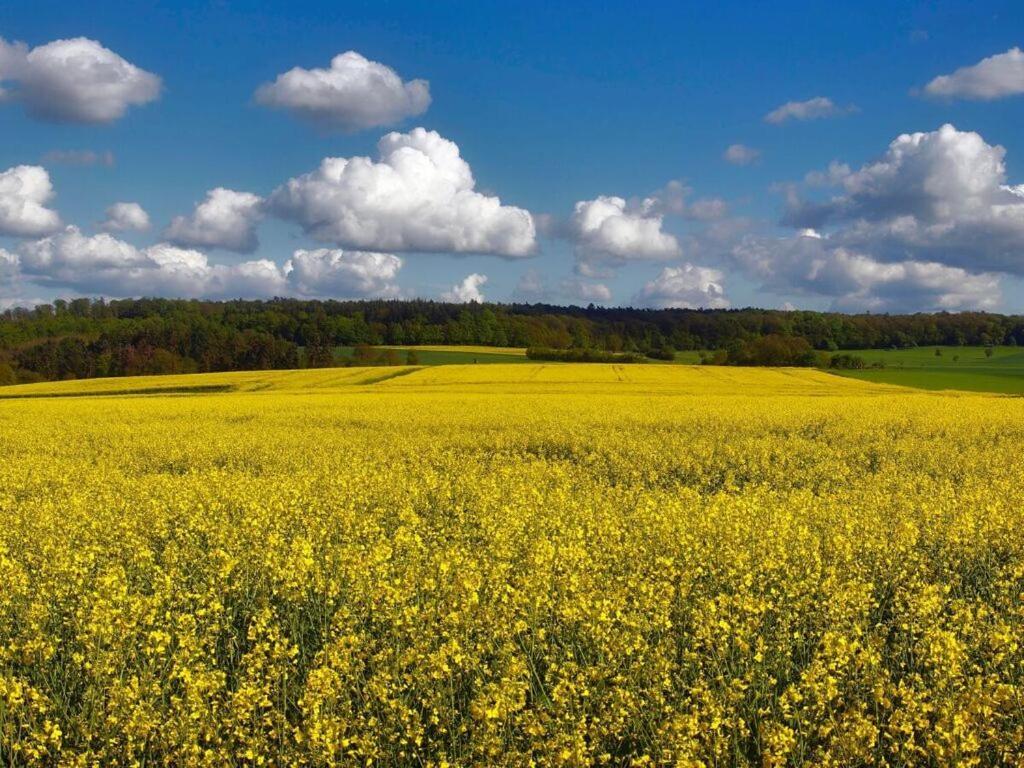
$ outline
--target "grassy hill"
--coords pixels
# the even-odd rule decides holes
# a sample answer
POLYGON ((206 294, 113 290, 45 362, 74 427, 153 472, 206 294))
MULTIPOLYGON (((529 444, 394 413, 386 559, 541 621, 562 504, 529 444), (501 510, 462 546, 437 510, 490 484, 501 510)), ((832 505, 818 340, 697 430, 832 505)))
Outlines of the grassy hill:
POLYGON ((841 375, 868 381, 933 390, 955 389, 973 391, 1024 394, 1024 348, 1006 346, 993 348, 991 356, 986 356, 984 347, 923 347, 899 350, 864 350, 851 353, 863 358, 868 364, 880 363, 886 367, 861 370, 836 371, 841 375))

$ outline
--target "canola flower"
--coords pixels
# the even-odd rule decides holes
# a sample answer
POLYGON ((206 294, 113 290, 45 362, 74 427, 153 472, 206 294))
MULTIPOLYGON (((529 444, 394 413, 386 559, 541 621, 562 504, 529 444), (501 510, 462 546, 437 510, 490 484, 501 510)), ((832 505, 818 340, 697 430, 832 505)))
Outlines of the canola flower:
POLYGON ((913 392, 805 371, 567 365, 492 365, 209 375, 6 387, 0 405, 0 764, 60 766, 611 766, 1024 765, 1024 493, 1021 482, 1024 399, 913 392))

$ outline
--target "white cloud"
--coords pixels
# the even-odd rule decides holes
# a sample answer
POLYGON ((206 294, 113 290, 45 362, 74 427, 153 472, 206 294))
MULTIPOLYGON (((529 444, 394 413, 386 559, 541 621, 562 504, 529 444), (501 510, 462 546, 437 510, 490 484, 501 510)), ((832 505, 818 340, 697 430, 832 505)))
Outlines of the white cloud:
POLYGON ((804 101, 790 101, 778 107, 765 115, 764 121, 773 124, 779 125, 791 120, 803 121, 844 115, 857 111, 856 107, 852 105, 840 107, 827 97, 815 97, 804 101))
POLYGON ((833 174, 841 193, 824 202, 808 202, 792 197, 784 222, 797 227, 821 228, 831 224, 840 226, 831 236, 835 243, 884 261, 920 260, 962 267, 972 272, 994 271, 1024 274, 1024 196, 1017 187, 1007 184, 1003 147, 990 145, 977 133, 960 131, 946 124, 936 131, 901 135, 892 142, 884 156, 858 170, 833 174))
POLYGON ((96 41, 81 37, 54 41, 29 50, 23 43, 8 43, 0 38, 0 83, 14 84, 4 89, 3 100, 22 103, 29 114, 38 119, 60 122, 109 123, 123 116, 129 107, 149 103, 158 97, 161 87, 160 78, 135 66, 96 41))
POLYGON ((849 176, 852 172, 849 165, 833 160, 825 171, 812 171, 806 174, 804 181, 808 186, 836 186, 842 183, 845 178, 849 176))
POLYGON ((990 100, 1024 94, 1024 51, 1015 46, 1004 53, 990 56, 973 65, 960 68, 950 74, 936 77, 925 86, 924 91, 927 95, 935 97, 960 98, 980 100, 990 100))
POLYGON ((260 86, 255 95, 256 101, 265 106, 284 109, 323 128, 350 132, 377 126, 394 124, 408 117, 422 114, 431 103, 429 83, 421 79, 404 82, 394 70, 383 64, 369 60, 354 50, 333 57, 329 69, 305 69, 296 67, 278 76, 274 82, 260 86))
POLYGON ((480 289, 489 280, 485 274, 471 273, 449 290, 442 293, 440 298, 445 302, 456 303, 482 302, 486 299, 480 289))
POLYGON ((729 302, 725 295, 722 271, 710 268, 687 263, 680 267, 665 267, 654 280, 647 282, 633 300, 636 305, 653 308, 723 308, 729 306, 729 302))
POLYGON ((732 250, 733 261, 763 282, 763 289, 782 294, 797 293, 831 298, 833 309, 848 311, 890 311, 994 309, 1001 300, 998 276, 990 273, 973 274, 963 269, 933 262, 907 260, 884 262, 836 244, 813 230, 806 230, 793 237, 776 238, 748 236, 732 250))
POLYGON ((286 295, 295 292, 288 278, 288 261, 283 269, 270 259, 259 259, 228 265, 210 265, 215 278, 213 290, 207 289, 208 294, 230 297, 265 297, 286 295))
POLYGON ((512 293, 513 300, 527 303, 546 302, 551 301, 554 293, 549 287, 545 278, 537 269, 530 268, 521 275, 512 293))
POLYGON ((403 263, 399 257, 391 254, 331 249, 297 250, 285 267, 290 285, 300 293, 306 295, 329 296, 338 298, 399 296, 399 288, 394 282, 403 263))
POLYGON ((17 255, 0 247, 0 288, 13 281, 18 272, 19 264, 19 259, 17 255))
POLYGON ((258 246, 256 228, 263 217, 264 207, 262 198, 252 193, 240 192, 218 187, 208 192, 205 200, 197 205, 191 217, 176 216, 165 232, 165 237, 175 244, 188 247, 202 247, 221 248, 241 253, 252 253, 258 246))
POLYGON ((595 199, 577 202, 570 223, 570 232, 576 243, 577 259, 583 263, 594 261, 609 261, 617 263, 633 260, 654 260, 674 258, 681 254, 681 250, 676 237, 662 230, 663 216, 653 211, 654 202, 651 198, 635 206, 627 206, 627 201, 619 197, 601 196, 595 199))
POLYGON ((46 164, 77 166, 101 166, 112 167, 115 163, 115 158, 113 152, 109 151, 98 152, 93 150, 51 150, 43 155, 42 162, 46 164))
POLYGON ((44 168, 37 166, 20 165, 0 173, 0 235, 7 235, 25 237, 36 237, 53 231, 61 226, 58 213, 44 206, 55 196, 48 173, 44 168))
POLYGON ((160 243, 141 249, 105 233, 89 236, 70 225, 60 233, 22 245, 18 256, 0 250, 0 277, 22 278, 38 286, 73 290, 77 292, 110 296, 159 296, 225 298, 294 295, 345 298, 398 296, 400 292, 395 281, 403 261, 395 255, 323 249, 297 251, 282 267, 267 258, 231 264, 211 263, 206 254, 194 249, 181 248, 168 243, 160 243))
POLYGON ((144 264, 146 259, 134 246, 105 233, 92 236, 84 235, 76 226, 68 226, 62 232, 37 241, 26 242, 21 248, 23 269, 30 274, 44 276, 55 281, 64 280, 63 274, 71 274, 81 269, 127 268, 144 264))
POLYGON ((535 269, 529 269, 520 276, 512 295, 513 300, 531 303, 577 302, 588 303, 594 302, 604 303, 612 301, 612 292, 605 284, 578 277, 572 277, 556 283, 551 283, 535 269))
POLYGON ((719 198, 700 198, 689 202, 694 190, 679 180, 671 180, 662 188, 640 201, 635 200, 627 203, 627 208, 640 211, 648 215, 674 215, 688 220, 707 221, 723 218, 726 214, 728 209, 727 203, 719 198))
POLYGON ((576 279, 572 279, 561 282, 561 293, 573 300, 584 302, 597 302, 602 303, 611 301, 612 297, 611 291, 605 284, 576 279))
POLYGON ((698 221, 711 221, 723 218, 727 213, 727 204, 722 200, 718 198, 702 198, 694 201, 688 206, 686 212, 683 214, 685 218, 698 221))
POLYGON ((140 204, 133 202, 116 202, 105 210, 106 220, 101 224, 101 228, 106 231, 144 231, 150 227, 150 217, 140 204))
POLYGON ((227 265, 211 265, 204 253, 163 243, 140 249, 105 233, 88 237, 75 227, 69 226, 62 232, 40 240, 23 244, 21 248, 21 274, 36 285, 66 288, 82 292, 114 296, 156 295, 193 297, 264 296, 280 293, 286 284, 284 273, 269 261, 227 265))
POLYGON ((196 297, 257 297, 274 295, 281 292, 285 284, 284 276, 272 261, 262 260, 231 265, 211 265, 206 255, 198 251, 161 243, 145 249, 142 253, 155 267, 130 271, 124 277, 125 293, 140 294, 156 289, 161 295, 196 297))
POLYGON ((119 240, 106 233, 86 237, 77 227, 69 226, 61 232, 37 241, 27 242, 21 246, 21 271, 35 283, 78 288, 93 279, 103 280, 110 273, 119 275, 134 269, 141 269, 152 266, 144 254, 130 244, 119 240))
MULTIPOLYGON (((730 231, 742 220, 728 217, 728 205, 721 198, 700 198, 691 200, 693 189, 680 180, 672 180, 646 197, 626 199, 608 196, 577 202, 572 217, 550 228, 553 234, 575 242, 575 257, 574 272, 579 277, 594 280, 604 280, 614 277, 618 268, 631 261, 656 261, 676 258, 684 252, 692 256, 697 250, 709 247, 715 251, 722 251, 716 243, 723 240, 735 240, 730 231), (703 225, 678 236, 664 231, 664 218, 672 216, 703 225)), ((563 291, 563 295, 576 298, 572 291, 563 291)))
POLYGON ((458 145, 433 132, 419 127, 408 133, 389 133, 378 142, 379 162, 366 157, 325 158, 317 170, 290 180, 273 192, 269 202, 273 211, 283 218, 298 222, 306 232, 319 240, 350 248, 377 251, 414 251, 494 254, 509 257, 529 256, 535 248, 535 226, 529 211, 501 204, 499 198, 476 192, 471 168, 460 156, 458 145))
POLYGON ((8 297, 0 296, 0 311, 5 311, 16 308, 21 308, 30 309, 48 302, 41 298, 26 298, 18 296, 8 297))
POLYGON ((741 166, 748 165, 754 162, 759 158, 761 154, 760 150, 738 143, 729 146, 723 154, 723 159, 732 164, 741 166))

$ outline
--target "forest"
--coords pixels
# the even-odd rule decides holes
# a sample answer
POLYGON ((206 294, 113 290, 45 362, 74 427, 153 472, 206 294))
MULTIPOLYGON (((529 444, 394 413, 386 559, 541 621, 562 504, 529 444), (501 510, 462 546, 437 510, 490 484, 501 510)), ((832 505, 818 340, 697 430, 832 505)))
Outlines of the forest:
POLYGON ((635 353, 662 358, 670 350, 709 350, 708 362, 755 365, 788 364, 807 357, 806 350, 835 351, 939 345, 1024 345, 1024 317, 977 312, 888 315, 754 309, 647 309, 487 303, 453 304, 420 300, 333 301, 292 299, 216 301, 157 299, 108 300, 82 298, 25 308, 13 308, 0 313, 0 383, 130 375, 289 368, 332 365, 334 347, 369 345, 478 345, 635 353), (787 360, 776 361, 771 350, 781 350, 787 360))

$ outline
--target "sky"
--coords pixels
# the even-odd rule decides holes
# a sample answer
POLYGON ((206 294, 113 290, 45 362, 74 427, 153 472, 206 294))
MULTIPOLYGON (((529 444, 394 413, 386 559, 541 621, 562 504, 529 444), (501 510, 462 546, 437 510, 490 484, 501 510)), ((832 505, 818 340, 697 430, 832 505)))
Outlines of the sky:
POLYGON ((413 298, 664 307, 758 307, 885 312, 982 310, 1024 313, 1024 4, 1017 2, 824 3, 623 3, 477 2, 35 2, 0 6, 0 308, 80 296, 413 298))

